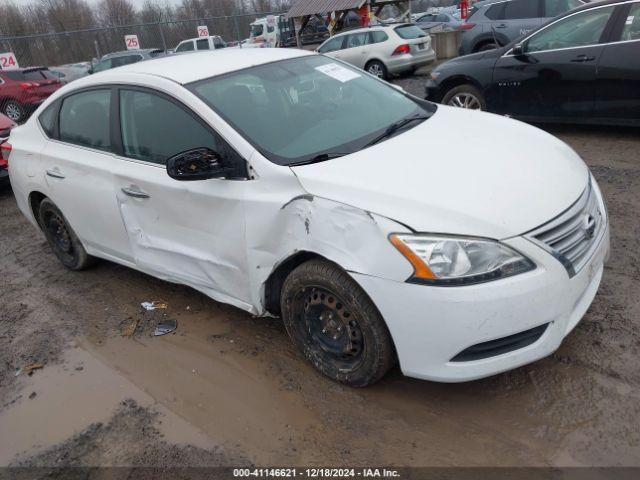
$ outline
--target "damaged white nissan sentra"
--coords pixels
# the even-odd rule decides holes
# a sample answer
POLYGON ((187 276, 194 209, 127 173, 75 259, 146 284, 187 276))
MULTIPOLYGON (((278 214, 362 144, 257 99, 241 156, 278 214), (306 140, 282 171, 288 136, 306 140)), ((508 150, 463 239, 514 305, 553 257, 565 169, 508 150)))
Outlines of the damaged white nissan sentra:
POLYGON ((597 292, 610 242, 607 214, 599 188, 582 160, 566 144, 535 128, 499 116, 434 105, 411 96, 365 73, 333 59, 298 50, 264 49, 198 53, 143 62, 80 79, 60 90, 41 106, 31 119, 12 133, 9 160, 11 180, 20 209, 45 235, 57 257, 70 269, 81 270, 98 256, 195 289, 257 315, 281 315, 292 340, 321 373, 358 387, 377 381, 397 360, 406 376, 449 382, 477 379, 528 363, 551 354, 585 313, 597 292))

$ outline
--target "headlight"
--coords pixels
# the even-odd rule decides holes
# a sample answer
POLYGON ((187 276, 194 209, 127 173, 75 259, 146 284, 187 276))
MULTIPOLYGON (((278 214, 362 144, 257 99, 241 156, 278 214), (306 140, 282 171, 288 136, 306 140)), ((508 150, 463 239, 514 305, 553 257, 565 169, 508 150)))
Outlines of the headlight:
POLYGON ((499 279, 533 270, 536 264, 513 249, 497 241, 481 239, 448 237, 433 235, 392 234, 389 238, 391 242, 414 267, 414 273, 409 282, 449 286, 474 284, 499 279))

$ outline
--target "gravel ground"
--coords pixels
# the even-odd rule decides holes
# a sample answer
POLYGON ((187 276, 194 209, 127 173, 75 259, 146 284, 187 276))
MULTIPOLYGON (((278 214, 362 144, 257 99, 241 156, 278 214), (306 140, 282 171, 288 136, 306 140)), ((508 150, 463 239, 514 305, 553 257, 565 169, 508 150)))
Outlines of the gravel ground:
MULTIPOLYGON (((292 347, 279 319, 255 319, 237 309, 217 303, 188 288, 172 285, 106 261, 83 273, 68 272, 52 256, 42 236, 19 214, 11 191, 0 192, 0 270, 3 282, 0 334, 0 465, 29 466, 101 465, 166 466, 273 464, 284 465, 337 464, 508 466, 640 465, 640 221, 640 131, 599 127, 547 126, 543 128, 571 145, 588 162, 606 197, 612 224, 612 252, 599 293, 584 319, 550 358, 488 379, 462 384, 438 384, 405 378, 396 369, 375 386, 363 390, 349 389, 319 376, 292 347), (156 319, 177 319, 179 328, 173 334, 154 338, 149 334, 156 319), (164 300, 169 307, 150 316, 140 310, 140 301, 164 300), (36 363, 43 367, 17 376, 18 369, 36 363), (133 325, 135 334, 122 336, 133 325)), ((423 77, 397 79, 408 90, 421 94, 423 77)))

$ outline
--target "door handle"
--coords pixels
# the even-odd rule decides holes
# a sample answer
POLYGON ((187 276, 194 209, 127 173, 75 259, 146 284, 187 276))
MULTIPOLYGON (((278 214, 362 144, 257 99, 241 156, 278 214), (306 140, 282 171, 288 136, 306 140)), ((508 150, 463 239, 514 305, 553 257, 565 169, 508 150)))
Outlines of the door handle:
POLYGON ((587 62, 595 60, 595 57, 591 56, 589 56, 582 54, 584 55, 579 55, 571 60, 571 62, 576 62, 580 63, 581 62, 587 62))
POLYGON ((129 186, 127 187, 123 187, 122 186, 121 191, 127 195, 135 198, 139 198, 143 199, 150 198, 150 196, 145 192, 134 186, 129 186))
POLYGON ((46 175, 53 178, 60 179, 65 179, 65 177, 59 170, 55 169, 50 169, 46 171, 46 175))
POLYGON ((494 28, 499 28, 504 29, 502 28, 507 28, 507 25, 505 24, 501 24, 499 25, 498 25, 494 28))

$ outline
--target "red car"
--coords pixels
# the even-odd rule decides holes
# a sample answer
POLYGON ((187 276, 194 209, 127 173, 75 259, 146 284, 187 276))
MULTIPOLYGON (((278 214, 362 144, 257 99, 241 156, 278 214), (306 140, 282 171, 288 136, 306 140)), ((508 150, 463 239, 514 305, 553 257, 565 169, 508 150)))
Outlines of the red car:
POLYGON ((5 157, 5 151, 8 154, 9 149, 8 144, 3 147, 10 133, 10 131, 16 124, 4 115, 0 114, 0 188, 5 187, 9 182, 8 163, 5 157))
POLYGON ((0 112, 15 122, 21 122, 50 95, 62 86, 60 80, 45 67, 32 67, 20 69, 0 71, 0 112))

